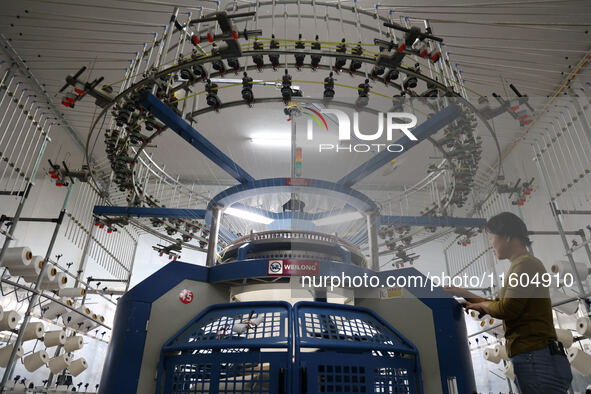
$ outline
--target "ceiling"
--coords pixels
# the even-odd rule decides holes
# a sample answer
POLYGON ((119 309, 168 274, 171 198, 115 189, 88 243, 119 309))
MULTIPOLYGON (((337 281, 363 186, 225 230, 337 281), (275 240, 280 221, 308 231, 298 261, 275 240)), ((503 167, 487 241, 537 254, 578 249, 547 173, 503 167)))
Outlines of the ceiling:
MULTIPOLYGON (((396 23, 404 16, 429 19, 434 34, 442 38, 452 63, 461 71, 470 96, 497 94, 508 97, 514 97, 507 84, 512 83, 540 107, 591 48, 591 2, 584 0, 508 1, 464 0, 454 3, 441 0, 402 1, 392 6, 378 5, 379 14, 387 16, 390 9, 396 23)), ((74 73, 83 65, 89 69, 82 77, 89 80, 102 76, 117 89, 124 72, 143 43, 152 41, 154 32, 161 34, 163 25, 167 24, 174 5, 180 6, 182 11, 192 11, 195 19, 201 6, 211 13, 216 2, 188 1, 58 1, 25 0, 17 2, 4 2, 0 15, 0 30, 46 90, 80 140, 86 142, 91 122, 98 109, 89 98, 69 109, 59 105, 62 96, 57 91, 63 86, 65 76, 74 73)), ((199 118, 195 127, 217 146, 256 178, 289 175, 289 149, 261 147, 252 144, 249 139, 259 132, 289 133, 290 126, 280 104, 258 105, 253 108, 241 107, 207 114, 199 118)), ((171 175, 205 184, 224 185, 236 183, 229 176, 170 131, 155 139, 155 147, 150 149, 156 162, 165 164, 171 175)), ((327 31, 320 12, 318 20, 297 18, 297 4, 278 9, 273 26, 269 8, 261 7, 259 26, 267 38, 273 29, 278 37, 297 38, 298 30, 308 40, 318 33, 324 41, 339 41, 342 35, 349 41, 370 42, 374 37, 359 35, 355 25, 327 31)), ((397 171, 386 176, 380 170, 361 184, 367 189, 402 189, 424 176, 426 166, 437 157, 437 152, 427 143, 422 143, 401 163, 411 171, 397 171)), ((313 146, 305 155, 304 176, 337 180, 369 157, 343 153, 318 155, 313 146)), ((61 159, 66 153, 74 168, 82 162, 80 151, 62 128, 53 134, 58 144, 52 144, 47 155, 61 159)), ((494 123, 501 146, 504 151, 523 130, 509 116, 501 116, 494 123)), ((494 165, 498 156, 492 139, 483 133, 485 167, 494 165)), ((323 80, 325 72, 293 71, 295 80, 323 80)), ((255 96, 280 95, 272 86, 254 88, 255 96)), ((305 95, 321 95, 321 86, 301 83, 305 95)), ((100 137, 93 154, 99 162, 105 155, 100 137)), ((376 2, 358 1, 360 9, 375 9, 376 2)), ((220 94, 223 100, 239 99, 238 91, 220 94)), ((357 84, 345 74, 340 74, 338 83, 357 84)), ((389 100, 373 99, 372 105, 387 107, 389 100)), ((370 17, 364 16, 360 22, 377 26, 370 17)), ((376 82, 372 88, 384 93, 386 88, 376 82)), ((279 72, 271 76, 265 71, 265 78, 279 79, 279 72)), ((348 98, 355 94, 354 90, 341 93, 348 98)), ((331 18, 340 18, 339 12, 330 11, 331 18)), ((186 14, 180 14, 179 20, 186 21, 186 14)), ((240 0, 234 4, 255 4, 240 0)), ((264 78, 254 72, 253 78, 264 78)), ((202 95, 198 106, 204 106, 202 95)), ((345 19, 352 18, 345 10, 345 19)), ((353 3, 342 1, 344 7, 353 3)), ((226 77, 237 78, 231 72, 226 77)))

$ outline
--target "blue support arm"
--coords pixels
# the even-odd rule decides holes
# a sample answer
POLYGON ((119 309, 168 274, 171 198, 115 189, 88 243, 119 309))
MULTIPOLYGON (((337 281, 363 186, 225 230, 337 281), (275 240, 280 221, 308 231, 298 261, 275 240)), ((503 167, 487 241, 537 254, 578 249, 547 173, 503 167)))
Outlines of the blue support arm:
POLYGON ((94 207, 93 212, 95 215, 110 216, 137 217, 171 218, 198 219, 204 219, 205 217, 206 210, 202 209, 191 209, 169 208, 132 207, 112 206, 97 206, 94 207))
POLYGON ((346 187, 351 187, 397 157, 401 155, 415 146, 428 137, 434 134, 440 129, 456 119, 460 114, 457 108, 452 103, 450 105, 435 115, 428 119, 412 131, 413 135, 417 138, 417 141, 410 140, 407 136, 402 137, 394 143, 403 146, 404 150, 400 152, 391 152, 384 150, 379 153, 338 181, 337 183, 346 187))
POLYGON ((209 141, 172 110, 153 95, 149 93, 142 98, 140 104, 179 135, 230 175, 241 183, 244 184, 254 181, 255 179, 230 158, 209 141))

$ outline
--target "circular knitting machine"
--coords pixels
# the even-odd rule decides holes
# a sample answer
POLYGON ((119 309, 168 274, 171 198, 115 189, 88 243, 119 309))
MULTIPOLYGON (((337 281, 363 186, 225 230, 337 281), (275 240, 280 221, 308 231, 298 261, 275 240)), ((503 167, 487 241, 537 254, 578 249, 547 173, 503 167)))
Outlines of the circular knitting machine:
POLYGON ((77 94, 67 94, 63 105, 72 106, 83 95, 93 96, 100 110, 87 136, 86 157, 94 185, 101 190, 107 204, 94 209, 97 225, 130 223, 164 241, 153 248, 176 261, 184 248, 207 252, 206 267, 174 261, 127 293, 119 303, 113 339, 101 384, 101 392, 203 393, 208 392, 376 392, 433 393, 472 392, 475 387, 460 306, 444 292, 433 296, 417 288, 398 300, 395 291, 367 296, 348 288, 338 303, 327 303, 331 294, 325 287, 301 297, 291 293, 294 277, 304 275, 421 274, 413 268, 391 271, 417 259, 411 249, 454 232, 465 237, 473 236, 484 222, 477 217, 480 205, 491 194, 502 171, 500 148, 489 120, 503 111, 494 110, 484 97, 466 90, 461 75, 427 21, 400 16, 387 7, 361 8, 358 3, 299 1, 234 2, 214 9, 174 9, 168 26, 136 55, 121 80, 103 84, 102 78, 83 84, 76 75, 66 78, 77 94), (493 139, 495 150, 482 152, 482 137, 493 139), (496 168, 480 166, 482 159, 498 162, 496 168), (245 130, 267 130, 265 135, 248 135, 245 130), (131 331, 139 333, 139 340, 125 340, 131 331), (105 161, 90 160, 103 152, 105 161), (124 320, 133 312, 134 322, 124 320), (270 144, 269 152, 258 148, 270 144))
MULTIPOLYGON (((207 178, 178 166, 158 154, 170 144, 174 150, 180 142, 168 136, 174 131, 189 144, 201 144, 200 152, 242 184, 254 179, 250 174, 259 165, 274 167, 274 160, 251 157, 246 149, 238 153, 241 161, 230 159, 224 151, 241 151, 239 138, 235 148, 215 146, 214 138, 205 142, 154 114, 167 108, 202 137, 213 135, 238 118, 246 126, 259 116, 289 129, 289 120, 298 125, 289 132, 294 140, 288 166, 263 178, 301 177, 331 181, 353 187, 362 177, 346 179, 347 172, 335 167, 326 171, 302 138, 306 133, 306 122, 316 122, 330 132, 338 126, 337 117, 324 114, 327 110, 354 111, 370 118, 390 111, 415 113, 419 125, 430 119, 438 125, 423 137, 433 146, 413 148, 421 151, 421 165, 405 164, 405 150, 393 153, 374 175, 374 183, 385 183, 384 190, 373 197, 381 215, 451 216, 458 212, 471 216, 491 192, 503 167, 480 169, 482 135, 492 136, 497 150, 488 154, 501 162, 500 149, 483 107, 485 98, 470 101, 459 73, 445 52, 442 41, 431 30, 427 21, 403 17, 398 22, 389 8, 362 9, 356 4, 297 1, 293 2, 258 2, 251 4, 232 3, 225 9, 208 10, 200 8, 198 18, 177 8, 169 25, 137 54, 122 80, 103 85, 100 79, 91 84, 101 111, 94 122, 87 139, 87 159, 104 149, 108 161, 99 164, 88 161, 93 179, 112 205, 198 209, 210 202, 211 190, 221 191, 232 183, 225 180, 206 192, 198 185, 207 178), (441 112, 451 104, 457 112, 449 122, 441 112), (315 27, 313 37, 305 37, 302 25, 315 27), (404 178, 402 182, 389 182, 394 177, 404 178), (159 102, 145 102, 147 95, 159 102), (322 178, 315 173, 328 174, 322 178)), ((209 237, 208 224, 196 218, 131 219, 133 223, 169 242, 205 252, 209 237)), ((395 234, 383 244, 391 255, 449 233, 430 226, 390 229, 385 225, 380 234, 395 234)), ((264 205, 255 198, 241 204, 253 209, 263 205, 270 213, 277 213, 293 196, 275 196, 264 205)), ((269 229, 245 224, 238 218, 225 214, 223 220, 236 236, 269 229)), ((311 213, 343 209, 338 203, 329 206, 321 199, 298 196, 311 213)), ((348 234, 342 238, 364 250, 367 246, 355 240, 352 229, 332 228, 328 233, 348 234)), ((371 153, 379 153, 374 144, 357 144, 371 153)), ((220 238, 222 247, 233 242, 233 236, 220 238)), ((354 159, 361 165, 369 156, 354 159)), ((204 165, 202 159, 193 165, 204 165)), ((75 75, 70 82, 78 83, 75 75)))

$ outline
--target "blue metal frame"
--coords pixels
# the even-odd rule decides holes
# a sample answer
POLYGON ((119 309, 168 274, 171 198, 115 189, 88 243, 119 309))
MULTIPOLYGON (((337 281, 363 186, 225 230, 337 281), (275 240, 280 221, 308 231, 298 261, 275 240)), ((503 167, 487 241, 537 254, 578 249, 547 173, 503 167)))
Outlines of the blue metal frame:
MULTIPOLYGON (((156 394, 172 392, 171 388, 175 364, 211 363, 213 369, 209 392, 214 393, 218 392, 217 384, 220 377, 220 366, 232 363, 253 363, 270 362, 270 386, 271 392, 280 392, 277 381, 280 367, 285 369, 285 380, 283 384, 282 392, 291 385, 291 375, 290 371, 293 349, 293 317, 291 304, 283 301, 259 301, 249 302, 217 304, 207 307, 169 339, 161 349, 156 388, 156 394), (194 334, 191 329, 198 329, 197 324, 210 322, 219 316, 236 315, 243 315, 253 311, 260 313, 273 313, 284 310, 285 317, 279 316, 280 326, 284 335, 259 338, 245 338, 231 333, 229 338, 221 338, 213 340, 194 340, 194 334), (209 354, 186 354, 174 355, 178 352, 189 351, 196 351, 204 349, 246 349, 251 351, 242 353, 227 353, 213 352, 209 354), (261 348, 285 349, 285 352, 260 352, 261 348), (282 320, 287 317, 287 321, 282 320)), ((266 330, 275 328, 263 326, 261 334, 265 334, 266 330)), ((272 322, 277 320, 276 316, 271 316, 272 322)))
POLYGON ((404 150, 399 153, 390 152, 387 150, 383 150, 363 164, 358 167, 338 181, 337 183, 346 187, 351 187, 397 157, 419 144, 421 141, 434 134, 440 129, 444 127, 458 117, 460 113, 454 104, 450 105, 424 122, 413 130, 412 133, 418 140, 414 141, 405 136, 396 141, 394 144, 398 144, 403 146, 404 150))
MULTIPOLYGON (((423 393, 421 369, 419 354, 415 345, 373 311, 364 307, 316 302, 302 301, 295 304, 293 308, 295 331, 295 367, 300 368, 306 366, 310 361, 343 367, 359 365, 367 367, 368 372, 376 368, 392 368, 395 372, 399 367, 404 367, 413 372, 413 383, 409 385, 411 389, 410 393, 423 393), (362 324, 377 323, 378 332, 365 340, 361 336, 356 340, 352 332, 352 338, 346 338, 345 331, 341 334, 337 326, 340 317, 355 322, 350 326, 351 331, 362 324), (317 315, 328 315, 335 326, 325 328, 326 333, 316 338, 307 337, 305 330, 310 327, 303 325, 301 320, 306 318, 306 313, 310 316, 317 315), (320 359, 317 355, 301 352, 302 348, 313 348, 324 350, 320 359), (404 354, 410 354, 414 356, 414 360, 403 359, 402 357, 390 357, 389 352, 404 354), (385 357, 379 357, 371 352, 380 351, 385 352, 385 357), (336 331, 340 335, 334 335, 336 331)), ((307 384, 310 380, 314 386, 319 383, 316 371, 306 371, 309 375, 305 382, 294 382, 294 392, 306 392, 309 387, 300 387, 301 384, 307 384)), ((367 381, 368 388, 375 388, 375 381, 367 381)), ((309 317, 313 325, 319 325, 320 320, 314 324, 313 317, 309 317)), ((345 386, 342 381, 340 385, 345 386)))
MULTIPOLYGON (((447 383, 445 376, 456 376, 459 393, 471 393, 476 391, 476 385, 473 374, 468 372, 473 370, 471 354, 467 341, 467 330, 464 318, 465 314, 462 306, 447 292, 439 287, 435 287, 432 292, 430 286, 405 288, 433 311, 433 321, 436 325, 435 333, 438 353, 441 382, 444 392, 447 393, 447 383)), ((382 284, 388 276, 395 277, 400 275, 407 276, 425 276, 413 267, 387 271, 381 271, 376 273, 380 278, 382 284)))
POLYGON ((286 352, 254 352, 240 353, 216 353, 195 355, 191 354, 171 355, 164 360, 162 366, 166 371, 164 382, 158 381, 158 388, 155 394, 206 393, 210 394, 249 393, 288 393, 291 385, 290 362, 286 356, 286 352), (210 375, 211 380, 207 383, 194 384, 191 377, 186 383, 188 387, 179 387, 173 388, 174 383, 174 367, 192 367, 197 366, 209 365, 212 370, 200 372, 191 372, 187 374, 176 374, 182 376, 210 375), (259 384, 267 383, 270 389, 262 391, 257 388, 253 389, 243 387, 250 382, 241 380, 241 376, 244 372, 239 367, 258 365, 258 370, 249 371, 254 378, 258 375, 259 380, 254 381, 259 384), (269 370, 263 369, 263 364, 268 364, 269 370), (283 381, 280 377, 283 369, 283 381), (206 384, 210 386, 206 388, 206 384))
POLYGON ((186 209, 176 208, 146 207, 104 206, 98 205, 94 207, 93 212, 96 215, 111 216, 136 217, 165 218, 179 218, 204 219, 206 214, 206 209, 186 209))
POLYGON ((146 338, 146 323, 149 319, 152 303, 179 283, 186 279, 203 282, 207 282, 209 272, 206 267, 176 261, 165 266, 132 288, 119 299, 115 315, 111 341, 105 362, 98 392, 102 394, 121 393, 136 393, 146 338))
POLYGON ((140 104, 179 135, 230 175, 241 183, 244 184, 254 181, 254 178, 243 169, 228 156, 220 150, 191 126, 171 109, 149 92, 140 100, 140 104))
POLYGON ((249 311, 258 309, 266 312, 280 308, 284 308, 291 320, 291 305, 284 301, 250 301, 252 302, 226 303, 210 305, 202 311, 188 323, 175 333, 163 346, 163 352, 168 352, 180 350, 187 350, 201 348, 229 348, 250 347, 288 348, 288 352, 291 357, 291 349, 293 341, 293 334, 291 328, 291 322, 287 323, 286 337, 275 337, 272 339, 241 339, 225 340, 223 343, 218 340, 209 342, 193 342, 185 341, 188 332, 190 328, 212 312, 228 311, 233 313, 244 312, 248 313, 249 311))
MULTIPOLYGON (((112 338, 101 380, 100 393, 112 393, 119 392, 136 393, 146 336, 145 326, 150 314, 151 304, 184 279, 213 283, 225 286, 224 282, 246 278, 267 277, 268 259, 256 259, 239 262, 216 265, 210 268, 184 263, 178 261, 170 263, 127 292, 119 301, 114 323, 112 338)), ((441 384, 445 394, 447 390, 446 376, 456 376, 459 392, 471 392, 476 388, 475 384, 469 349, 466 340, 467 335, 462 308, 448 293, 437 287, 432 293, 428 287, 406 288, 409 292, 431 309, 436 327, 435 331, 441 376, 441 384)), ((369 269, 350 264, 324 261, 319 261, 320 275, 351 275, 375 274, 381 277, 383 284, 387 276, 425 276, 413 268, 409 268, 375 273, 369 269)))
POLYGON ((370 316, 386 328, 396 335, 389 338, 392 344, 377 344, 369 342, 360 341, 356 342, 348 342, 338 338, 313 338, 303 337, 299 335, 295 337, 296 351, 296 358, 301 348, 325 348, 345 350, 349 349, 364 350, 368 350, 399 351, 413 354, 418 356, 418 351, 412 342, 405 337, 387 322, 370 309, 364 307, 341 304, 333 304, 321 302, 301 301, 295 304, 293 309, 296 332, 299 333, 302 328, 300 320, 307 312, 325 313, 331 315, 340 315, 341 311, 345 317, 352 318, 358 318, 360 314, 366 314, 370 316))

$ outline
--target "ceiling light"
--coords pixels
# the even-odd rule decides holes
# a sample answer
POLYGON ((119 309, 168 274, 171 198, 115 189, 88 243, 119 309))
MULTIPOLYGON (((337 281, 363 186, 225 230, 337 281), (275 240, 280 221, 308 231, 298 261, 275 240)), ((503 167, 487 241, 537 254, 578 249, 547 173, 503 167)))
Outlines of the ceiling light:
POLYGON ((256 137, 249 139, 252 143, 260 146, 281 147, 291 147, 291 139, 288 135, 286 138, 282 138, 275 136, 271 137, 256 137))
POLYGON ((330 216, 315 220, 314 224, 318 226, 338 224, 341 223, 360 219, 364 216, 360 212, 354 211, 355 212, 350 212, 333 216, 330 216))
POLYGON ((283 147, 291 147, 291 134, 283 132, 264 132, 262 133, 257 133, 253 135, 250 140, 252 143, 260 146, 283 147))
POLYGON ((272 139, 256 138, 252 138, 251 141, 254 144, 261 146, 283 147, 290 147, 291 145, 291 141, 287 139, 272 139))
POLYGON ((229 207, 224 210, 226 214, 244 219, 254 222, 265 224, 269 224, 273 222, 273 219, 245 210, 229 207))

